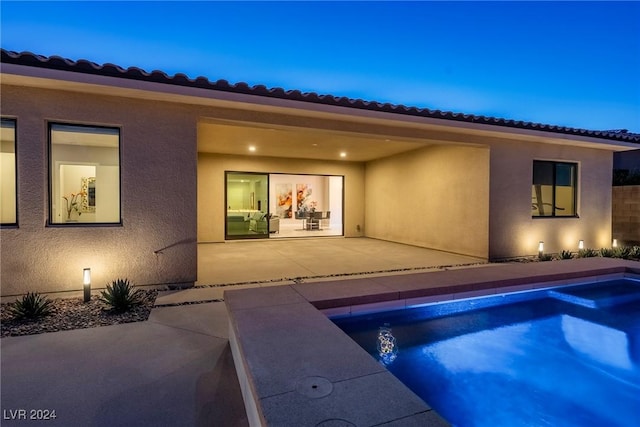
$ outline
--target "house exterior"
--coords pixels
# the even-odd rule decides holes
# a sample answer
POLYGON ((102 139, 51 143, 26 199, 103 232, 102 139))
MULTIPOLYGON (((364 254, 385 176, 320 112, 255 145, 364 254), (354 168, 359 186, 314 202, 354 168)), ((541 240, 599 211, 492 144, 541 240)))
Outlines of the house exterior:
POLYGON ((2 297, 28 292, 78 291, 82 268, 92 268, 92 282, 101 285, 123 276, 140 285, 192 285, 197 279, 197 244, 248 237, 271 238, 270 226, 259 224, 279 211, 281 228, 296 222, 304 182, 313 182, 315 204, 332 213, 330 220, 345 238, 364 236, 491 259, 536 254, 541 240, 547 253, 576 248, 578 240, 593 248, 611 246, 611 188, 613 153, 639 148, 640 138, 634 135, 585 130, 438 111, 238 84, 140 70, 1 50, 2 135, 2 227, 0 231, 2 297), (237 227, 252 227, 235 234, 237 227))

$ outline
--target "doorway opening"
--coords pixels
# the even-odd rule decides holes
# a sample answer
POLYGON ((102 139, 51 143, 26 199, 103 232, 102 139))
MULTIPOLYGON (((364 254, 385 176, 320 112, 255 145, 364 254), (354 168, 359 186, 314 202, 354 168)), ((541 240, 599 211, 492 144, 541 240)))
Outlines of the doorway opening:
POLYGON ((225 171, 225 203, 226 209, 225 240, 244 239, 287 238, 300 237, 343 236, 343 223, 344 177, 327 175, 297 175, 277 173, 263 173, 232 171, 225 171))

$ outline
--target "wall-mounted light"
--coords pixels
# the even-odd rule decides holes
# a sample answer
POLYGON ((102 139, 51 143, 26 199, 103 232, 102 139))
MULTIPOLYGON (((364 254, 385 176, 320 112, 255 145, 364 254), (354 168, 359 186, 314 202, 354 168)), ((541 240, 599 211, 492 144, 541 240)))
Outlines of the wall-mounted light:
POLYGON ((341 158, 345 158, 347 155, 347 153, 345 152, 341 152, 340 155, 341 158))
POLYGON ((251 152, 255 152, 256 151, 256 147, 254 146, 249 146, 248 150, 251 152))
POLYGON ((538 255, 541 256, 543 255, 544 249, 544 242, 542 241, 540 241, 538 247, 538 255))
POLYGON ((88 302, 90 301, 91 293, 91 269, 89 268, 84 268, 83 271, 83 284, 84 298, 84 302, 88 302))
POLYGON ((584 240, 579 240, 578 244, 578 248, 579 250, 583 250, 584 248, 584 240))

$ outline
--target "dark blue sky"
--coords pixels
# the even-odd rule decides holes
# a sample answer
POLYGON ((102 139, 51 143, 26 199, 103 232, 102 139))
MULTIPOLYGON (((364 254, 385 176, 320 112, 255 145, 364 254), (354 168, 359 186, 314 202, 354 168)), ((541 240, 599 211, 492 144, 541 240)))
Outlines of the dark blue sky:
POLYGON ((131 67, 219 79, 384 102, 589 129, 627 129, 640 133, 640 2, 202 2, 17 2, 1 1, 1 46, 7 49, 131 67))

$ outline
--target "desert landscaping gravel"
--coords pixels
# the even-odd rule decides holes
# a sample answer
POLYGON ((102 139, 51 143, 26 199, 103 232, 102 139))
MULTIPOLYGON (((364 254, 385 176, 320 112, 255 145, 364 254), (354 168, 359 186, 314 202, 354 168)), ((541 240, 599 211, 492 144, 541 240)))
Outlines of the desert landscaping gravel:
POLYGON ((114 313, 107 304, 103 303, 94 295, 88 303, 83 302, 82 298, 60 298, 52 300, 51 314, 35 320, 17 320, 12 317, 8 309, 10 303, 4 303, 0 305, 0 321, 1 337, 28 335, 76 329, 88 328, 141 321, 146 321, 154 304, 157 294, 157 290, 145 290, 142 304, 124 313, 114 313))

